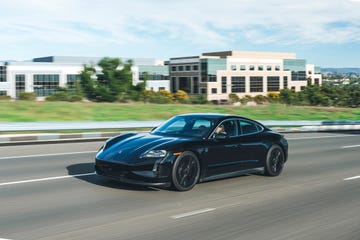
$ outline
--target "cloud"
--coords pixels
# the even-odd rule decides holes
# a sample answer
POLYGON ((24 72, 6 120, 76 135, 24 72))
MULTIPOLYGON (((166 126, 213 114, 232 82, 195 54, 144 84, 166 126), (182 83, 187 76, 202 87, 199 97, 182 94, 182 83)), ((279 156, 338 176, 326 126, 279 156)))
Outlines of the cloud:
POLYGON ((105 45, 126 46, 133 44, 151 43, 156 44, 157 42, 177 45, 184 44, 190 44, 201 47, 214 48, 226 48, 233 49, 234 45, 239 46, 243 43, 289 45, 294 44, 307 45, 327 43, 338 44, 360 42, 360 5, 358 0, 339 1, 335 0, 318 1, 306 0, 302 1, 288 0, 263 1, 241 0, 226 0, 218 1, 198 0, 194 1, 188 0, 158 0, 154 1, 146 0, 129 1, 119 0, 51 0, 13 0, 11 1, 2 1, 2 13, 0 19, 3 24, 0 33, 0 45, 32 43, 60 44, 62 43, 78 45, 85 43, 90 46, 105 45))

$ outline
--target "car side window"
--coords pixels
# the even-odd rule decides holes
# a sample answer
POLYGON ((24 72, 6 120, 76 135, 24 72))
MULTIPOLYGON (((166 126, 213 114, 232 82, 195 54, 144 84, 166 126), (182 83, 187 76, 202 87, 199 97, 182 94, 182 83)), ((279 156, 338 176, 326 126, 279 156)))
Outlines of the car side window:
POLYGON ((243 120, 240 120, 240 122, 241 134, 243 135, 256 133, 262 131, 263 128, 259 125, 255 123, 243 120))
POLYGON ((238 136, 238 128, 236 122, 236 120, 225 120, 219 124, 215 130, 214 135, 215 137, 217 133, 218 134, 223 134, 227 136, 228 137, 233 137, 238 136))
POLYGON ((212 125, 212 121, 207 119, 197 119, 192 127, 192 130, 198 132, 196 133, 203 137, 204 136, 208 134, 210 129, 211 129, 212 125))
POLYGON ((182 131, 184 128, 186 124, 185 120, 183 119, 179 119, 179 120, 174 122, 169 126, 168 127, 167 131, 182 131))

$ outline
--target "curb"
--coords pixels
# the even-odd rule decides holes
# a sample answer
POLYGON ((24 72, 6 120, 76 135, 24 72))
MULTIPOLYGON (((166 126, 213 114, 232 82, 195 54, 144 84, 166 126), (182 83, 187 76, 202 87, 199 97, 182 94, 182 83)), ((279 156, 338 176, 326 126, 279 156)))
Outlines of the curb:
POLYGON ((51 133, 29 134, 18 134, 4 135, 0 135, 0 146, 19 145, 39 144, 58 143, 80 142, 103 141, 109 138, 121 134, 118 132, 108 132, 104 133, 94 132, 88 133, 79 133, 71 134, 51 133))

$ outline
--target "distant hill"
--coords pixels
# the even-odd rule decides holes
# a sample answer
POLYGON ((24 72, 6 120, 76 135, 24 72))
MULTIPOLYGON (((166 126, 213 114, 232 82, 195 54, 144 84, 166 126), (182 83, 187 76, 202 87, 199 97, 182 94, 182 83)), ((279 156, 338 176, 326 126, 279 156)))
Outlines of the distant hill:
POLYGON ((321 72, 324 73, 333 73, 344 74, 348 74, 353 73, 360 74, 360 68, 321 68, 321 72))

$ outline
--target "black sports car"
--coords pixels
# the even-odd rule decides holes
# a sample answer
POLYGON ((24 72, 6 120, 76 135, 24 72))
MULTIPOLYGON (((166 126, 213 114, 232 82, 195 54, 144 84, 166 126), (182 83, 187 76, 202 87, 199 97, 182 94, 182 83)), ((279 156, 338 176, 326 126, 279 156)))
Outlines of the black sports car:
POLYGON ((177 190, 182 191, 190 190, 199 182, 248 173, 255 170, 263 170, 264 174, 270 176, 276 176, 281 173, 288 156, 288 142, 282 135, 271 130, 256 121, 241 117, 221 114, 186 114, 173 117, 149 133, 132 133, 122 134, 107 140, 97 154, 95 164, 96 174, 123 182, 151 186, 171 186, 177 190))

